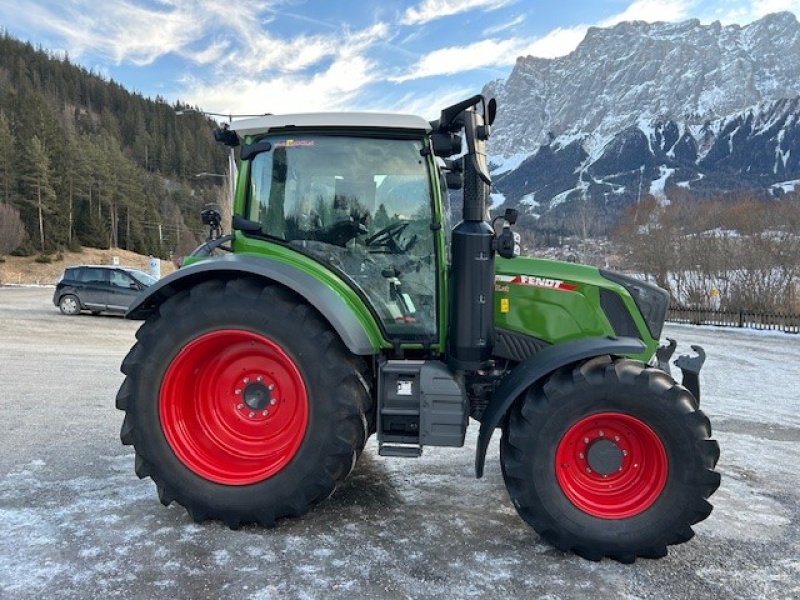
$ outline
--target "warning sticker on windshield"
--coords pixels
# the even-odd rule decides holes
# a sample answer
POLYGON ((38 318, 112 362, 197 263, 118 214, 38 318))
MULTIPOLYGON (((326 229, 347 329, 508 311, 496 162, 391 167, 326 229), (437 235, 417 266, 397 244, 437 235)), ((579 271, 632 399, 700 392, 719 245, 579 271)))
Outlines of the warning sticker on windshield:
POLYGON ((293 148, 298 147, 305 147, 314 146, 315 143, 314 140, 302 140, 289 139, 281 141, 276 141, 272 146, 276 148, 291 147, 293 148))

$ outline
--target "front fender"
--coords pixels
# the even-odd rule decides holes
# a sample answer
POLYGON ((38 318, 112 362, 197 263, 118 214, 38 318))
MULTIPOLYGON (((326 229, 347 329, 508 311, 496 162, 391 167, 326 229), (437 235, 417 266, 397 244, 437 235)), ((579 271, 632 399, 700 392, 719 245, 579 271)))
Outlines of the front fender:
POLYGON ((127 311, 126 318, 136 320, 146 319, 168 298, 181 291, 208 279, 247 276, 255 276, 281 284, 301 296, 328 321, 351 352, 358 355, 372 355, 379 352, 381 340, 360 321, 345 300, 331 288, 312 276, 288 264, 265 257, 244 256, 234 254, 200 261, 174 272, 139 294, 127 311))
POLYGON ((646 347, 643 342, 635 338, 591 337, 546 347, 525 361, 516 366, 497 388, 483 414, 477 443, 475 469, 477 478, 481 478, 483 474, 486 452, 494 431, 516 399, 532 385, 541 380, 554 371, 567 365, 600 355, 634 355, 642 353, 646 347))

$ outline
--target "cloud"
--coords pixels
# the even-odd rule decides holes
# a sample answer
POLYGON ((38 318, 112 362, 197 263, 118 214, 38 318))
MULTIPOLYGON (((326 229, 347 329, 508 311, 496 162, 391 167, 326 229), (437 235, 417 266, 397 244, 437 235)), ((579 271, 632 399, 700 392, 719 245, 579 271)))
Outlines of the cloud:
MULTIPOLYGON (((588 23, 574 26, 557 28, 538 38, 526 38, 512 37, 504 39, 487 39, 467 45, 442 48, 426 54, 411 68, 403 74, 392 77, 391 81, 400 82, 439 75, 447 75, 480 68, 505 67, 513 64, 519 56, 534 56, 542 58, 553 58, 566 55, 573 51, 584 38, 589 27, 588 23)), ((638 0, 628 5, 623 11, 601 21, 596 25, 608 27, 625 20, 674 21, 686 18, 693 0, 638 0)), ((783 0, 761 0, 779 2, 783 0)), ((435 2, 428 0, 424 5, 435 2)))
POLYGON ((211 107, 217 112, 256 114, 268 112, 281 113, 312 112, 322 110, 342 110, 348 107, 361 89, 376 80, 377 65, 360 55, 345 53, 337 58, 324 70, 310 76, 287 74, 257 77, 243 73, 236 77, 234 86, 228 81, 208 81, 189 78, 185 82, 185 87, 181 93, 196 102, 201 102, 203 106, 211 107))
POLYGON ((447 16, 479 9, 486 11, 495 10, 512 3, 516 0, 423 0, 418 4, 405 10, 399 22, 404 25, 420 25, 447 16))
MULTIPOLYGON (((168 54, 179 56, 191 63, 211 68, 197 69, 177 79, 177 96, 216 111, 267 112, 331 109, 344 107, 362 87, 376 80, 380 71, 379 66, 366 57, 369 49, 389 36, 388 26, 378 23, 354 31, 341 24, 325 24, 329 30, 321 34, 298 33, 290 36, 277 36, 269 25, 277 9, 286 0, 238 0, 234 3, 227 0, 160 0, 152 7, 135 5, 125 0, 107 3, 101 8, 87 0, 72 0, 52 5, 34 1, 16 16, 30 28, 59 38, 72 57, 145 66, 168 54)), ((11 11, 7 4, 0 2, 0 23, 11 11)))
POLYGON ((206 19, 200 11, 190 9, 193 3, 174 1, 160 4, 158 9, 138 6, 126 1, 105 3, 101 10, 93 9, 90 2, 81 0, 48 6, 36 2, 27 3, 23 11, 9 3, 0 4, 0 13, 6 21, 21 22, 36 30, 44 30, 61 38, 72 55, 78 57, 92 52, 116 63, 129 62, 139 65, 147 65, 163 54, 179 52, 201 38, 204 33, 206 19))
POLYGON ((390 78, 391 81, 400 82, 438 75, 447 75, 480 68, 512 65, 516 58, 527 46, 527 41, 515 37, 503 40, 496 40, 488 39, 464 46, 445 47, 426 54, 421 59, 411 70, 404 74, 390 78))
POLYGON ((522 52, 522 54, 544 58, 554 58, 567 55, 574 50, 587 34, 588 26, 579 25, 574 27, 564 28, 558 28, 537 39, 528 45, 522 52))
POLYGON ((492 36, 507 30, 512 29, 523 23, 526 19, 526 15, 520 15, 509 21, 500 23, 496 25, 484 29, 482 33, 483 36, 492 36))
POLYGON ((624 21, 638 21, 655 22, 659 21, 672 22, 684 20, 690 17, 690 12, 696 2, 692 0, 637 0, 628 6, 625 10, 599 22, 599 27, 610 27, 624 21))

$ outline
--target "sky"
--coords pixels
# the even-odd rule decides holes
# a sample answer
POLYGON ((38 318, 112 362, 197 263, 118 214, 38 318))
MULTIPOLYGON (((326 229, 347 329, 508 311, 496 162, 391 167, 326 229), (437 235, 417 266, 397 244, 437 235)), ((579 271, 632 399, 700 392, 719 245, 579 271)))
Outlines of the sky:
POLYGON ((744 25, 771 12, 788 10, 800 15, 800 0, 136 0, 0 0, 0 30, 60 54, 67 53, 70 60, 149 97, 158 95, 172 102, 179 100, 219 113, 250 114, 346 110, 408 112, 434 118, 442 107, 479 92, 486 82, 508 76, 518 56, 528 55, 549 58, 566 55, 577 47, 590 26, 608 27, 625 20, 672 21, 699 18, 702 22, 744 25))

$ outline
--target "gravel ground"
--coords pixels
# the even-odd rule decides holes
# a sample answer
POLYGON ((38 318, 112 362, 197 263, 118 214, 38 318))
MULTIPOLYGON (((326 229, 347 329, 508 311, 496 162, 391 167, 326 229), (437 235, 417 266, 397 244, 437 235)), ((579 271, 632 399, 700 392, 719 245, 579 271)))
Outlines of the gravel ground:
POLYGON ((496 438, 490 451, 484 480, 472 478, 476 427, 471 427, 466 449, 428 449, 420 460, 377 457, 373 439, 352 475, 334 497, 303 518, 284 521, 271 531, 250 526, 233 533, 217 523, 195 525, 179 506, 161 507, 150 480, 139 481, 133 473, 133 451, 119 444, 118 433, 122 416, 112 405, 121 377, 118 366, 132 342, 137 324, 115 317, 62 317, 50 302, 51 290, 0 287, 0 598, 309 598, 328 597, 415 598, 599 597, 610 598, 795 598, 800 597, 800 399, 800 337, 668 325, 666 334, 678 338, 683 350, 691 343, 703 343, 709 356, 704 373, 704 404, 722 448, 722 487, 712 499, 716 508, 709 519, 696 527, 697 536, 661 560, 640 560, 630 567, 609 560, 595 564, 550 548, 518 518, 508 499, 499 470, 496 438))

